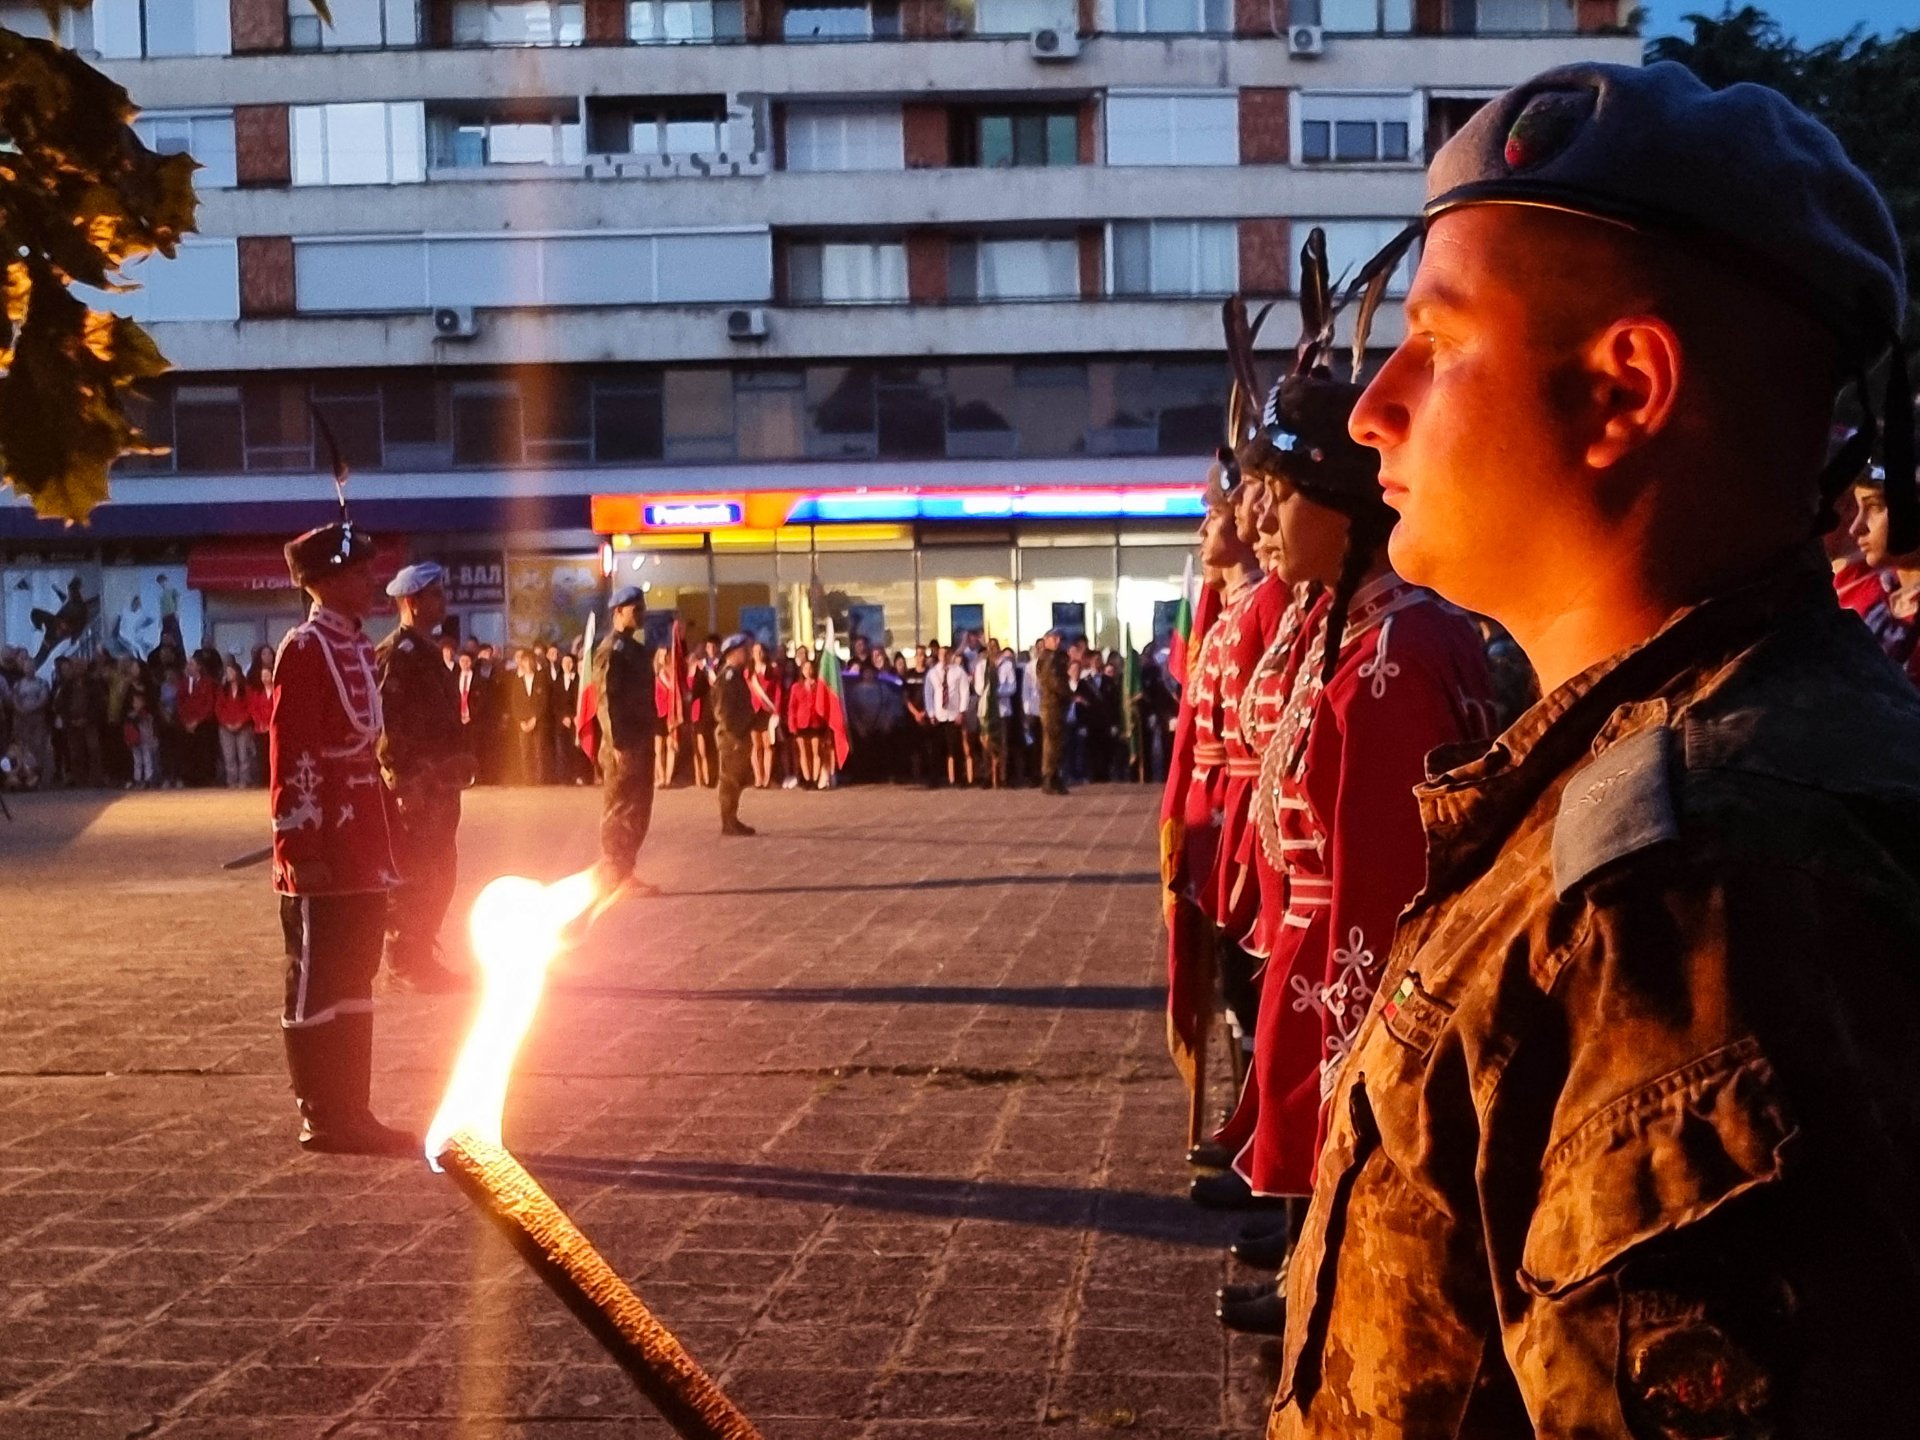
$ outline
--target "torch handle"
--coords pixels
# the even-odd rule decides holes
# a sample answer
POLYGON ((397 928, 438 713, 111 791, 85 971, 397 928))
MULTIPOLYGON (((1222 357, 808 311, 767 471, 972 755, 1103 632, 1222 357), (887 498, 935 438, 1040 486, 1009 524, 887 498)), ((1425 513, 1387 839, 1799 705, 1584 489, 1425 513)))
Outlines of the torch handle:
POLYGON ((621 1366, 679 1435, 689 1440, 762 1440, 761 1434, 599 1254, 588 1239, 508 1151, 465 1132, 456 1133, 438 1159, 445 1170, 621 1366))

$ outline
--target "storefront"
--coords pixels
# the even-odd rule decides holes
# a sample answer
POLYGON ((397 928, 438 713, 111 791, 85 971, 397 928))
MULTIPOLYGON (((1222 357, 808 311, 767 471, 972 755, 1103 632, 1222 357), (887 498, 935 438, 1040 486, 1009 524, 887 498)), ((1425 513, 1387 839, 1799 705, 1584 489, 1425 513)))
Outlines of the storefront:
POLYGON ((1148 487, 1120 490, 1075 487, 1055 490, 916 489, 685 495, 595 495, 593 528, 606 538, 602 566, 612 584, 643 583, 650 609, 676 611, 693 635, 742 629, 783 644, 819 643, 829 619, 841 640, 857 634, 893 648, 975 631, 1026 648, 1052 627, 1083 634, 1102 649, 1165 642, 1203 506, 1195 487, 1148 487))

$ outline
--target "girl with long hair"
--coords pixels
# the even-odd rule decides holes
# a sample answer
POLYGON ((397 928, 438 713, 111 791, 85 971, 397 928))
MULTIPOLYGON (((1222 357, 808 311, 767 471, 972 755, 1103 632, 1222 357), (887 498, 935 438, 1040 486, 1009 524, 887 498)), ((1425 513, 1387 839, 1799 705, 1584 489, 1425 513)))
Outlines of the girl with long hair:
POLYGON ((751 761, 755 788, 771 788, 774 778, 775 739, 778 727, 784 684, 780 669, 762 642, 755 641, 751 647, 746 676, 753 709, 751 729, 751 761))

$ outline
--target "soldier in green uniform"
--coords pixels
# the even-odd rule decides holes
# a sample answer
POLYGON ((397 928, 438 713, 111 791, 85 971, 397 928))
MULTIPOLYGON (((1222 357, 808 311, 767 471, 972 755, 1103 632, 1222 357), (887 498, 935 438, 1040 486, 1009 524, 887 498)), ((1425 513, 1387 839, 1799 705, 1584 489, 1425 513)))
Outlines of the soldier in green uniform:
POLYGON ((1314 1193, 1287 1276, 1287 1313, 1269 1436, 1608 1437, 1665 1440, 1887 1436, 1913 1425, 1912 1366, 1920 1344, 1920 698, 1836 596, 1816 535, 1882 429, 1896 546, 1920 544, 1912 464, 1913 397, 1898 344, 1907 301, 1900 241, 1885 204, 1830 133, 1771 90, 1745 84, 1714 92, 1681 67, 1578 64, 1547 72, 1488 104, 1440 151, 1430 170, 1421 265, 1406 300, 1407 336, 1353 411, 1352 435, 1379 451, 1395 569, 1505 626, 1538 670, 1543 696, 1490 747, 1432 756, 1418 797, 1427 839, 1427 886, 1401 918, 1372 1006, 1330 1073, 1314 1193), (1871 418, 1828 463, 1836 391, 1857 379, 1871 418), (1883 409, 1863 377, 1892 348, 1883 409))
POLYGON ((462 790, 474 781, 473 759, 465 744, 455 677, 446 666, 433 630, 446 615, 443 567, 429 561, 403 568, 386 589, 397 602, 400 623, 374 650, 383 720, 377 756, 396 819, 391 841, 401 883, 388 893, 384 952, 393 985, 426 993, 466 989, 468 978, 443 966, 436 958, 437 939, 455 888, 462 790))
POLYGON ((1050 630, 1043 637, 1036 660, 1042 735, 1041 788, 1047 794, 1066 795, 1068 788, 1062 774, 1066 753, 1066 718, 1072 695, 1067 654, 1062 648, 1062 634, 1057 630, 1050 630))
POLYGON ((722 668, 712 690, 716 713, 718 750, 718 794, 722 836, 752 836, 756 831, 738 819, 739 794, 751 778, 751 728, 754 711, 745 672, 751 639, 744 632, 730 636, 721 647, 722 668))
POLYGON ((596 887, 603 904, 622 888, 652 890, 632 877, 637 856, 649 830, 654 797, 653 738, 662 723, 657 707, 652 646, 647 644, 640 627, 645 608, 644 593, 638 586, 625 586, 611 596, 610 632, 592 656, 592 675, 601 741, 599 757, 603 778, 603 805, 600 838, 602 857, 595 867, 596 887))

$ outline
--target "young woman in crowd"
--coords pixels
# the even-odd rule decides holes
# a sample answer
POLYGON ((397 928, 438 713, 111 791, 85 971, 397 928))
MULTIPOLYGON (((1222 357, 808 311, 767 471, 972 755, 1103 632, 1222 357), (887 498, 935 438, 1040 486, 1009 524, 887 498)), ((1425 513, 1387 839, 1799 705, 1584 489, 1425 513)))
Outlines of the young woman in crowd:
POLYGON ((238 663, 230 661, 224 667, 219 688, 214 698, 214 720, 217 725, 222 770, 227 789, 245 788, 251 783, 255 744, 250 690, 238 663))
POLYGON ((751 760, 755 788, 771 788, 774 778, 774 748, 784 688, 779 667, 762 642, 755 641, 751 647, 747 681, 753 709, 751 733, 751 760))
POLYGON ((670 651, 662 646, 654 650, 655 704, 660 723, 654 737, 655 789, 665 789, 671 785, 678 762, 681 739, 681 726, 675 723, 673 659, 670 651))
MULTIPOLYGON (((256 758, 266 755, 267 735, 272 706, 273 656, 268 647, 261 647, 261 651, 257 652, 248 687, 248 713, 254 740, 256 758)), ((258 784, 265 785, 264 765, 258 765, 258 784)))

